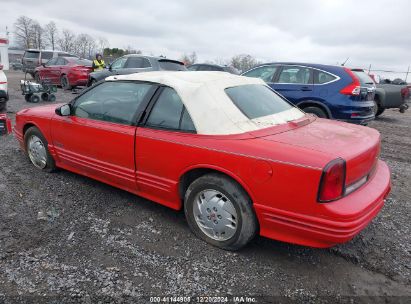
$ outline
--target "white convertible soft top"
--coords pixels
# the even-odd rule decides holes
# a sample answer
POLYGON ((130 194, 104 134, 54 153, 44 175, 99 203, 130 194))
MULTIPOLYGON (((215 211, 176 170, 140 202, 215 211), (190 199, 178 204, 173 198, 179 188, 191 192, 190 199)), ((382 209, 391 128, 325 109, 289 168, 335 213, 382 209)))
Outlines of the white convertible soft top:
POLYGON ((303 117, 304 113, 296 108, 292 108, 288 110, 275 114, 254 119, 250 119, 241 112, 224 91, 227 88, 243 85, 253 84, 266 85, 261 79, 239 76, 223 72, 177 72, 166 71, 162 72, 154 72, 138 73, 126 75, 110 76, 105 80, 134 80, 151 82, 165 85, 175 89, 185 106, 192 119, 198 134, 219 135, 238 134, 246 132, 253 131, 288 122, 303 117))

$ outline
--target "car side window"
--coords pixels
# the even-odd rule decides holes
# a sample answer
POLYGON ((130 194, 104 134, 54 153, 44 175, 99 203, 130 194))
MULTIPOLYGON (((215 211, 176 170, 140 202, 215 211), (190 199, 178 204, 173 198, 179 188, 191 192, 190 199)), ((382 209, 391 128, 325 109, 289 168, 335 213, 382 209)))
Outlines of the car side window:
POLYGON ((152 109, 146 123, 146 126, 154 128, 167 129, 180 131, 187 132, 195 132, 195 128, 191 118, 188 112, 185 108, 180 98, 175 90, 166 86, 162 92, 152 109))
POLYGON ((335 76, 325 72, 321 71, 317 71, 315 72, 314 83, 317 84, 323 84, 328 83, 336 79, 336 77, 335 76))
POLYGON ((65 59, 61 57, 57 57, 56 60, 57 58, 56 65, 65 65, 67 63, 65 59))
POLYGON ((46 64, 46 66, 55 66, 57 61, 57 58, 53 58, 49 60, 46 64))
POLYGON ((96 86, 79 97, 74 104, 73 116, 84 118, 128 125, 133 125, 134 123, 133 119, 137 111, 152 85, 144 83, 126 82, 114 81, 116 82, 106 82, 96 86))
POLYGON ((120 69, 124 68, 125 62, 126 64, 127 58, 125 57, 121 57, 123 58, 120 58, 115 61, 111 64, 111 68, 114 69, 120 69))
POLYGON ((44 60, 50 59, 53 58, 53 52, 46 51, 42 51, 41 54, 41 59, 44 60))
POLYGON ((311 69, 306 67, 290 66, 284 66, 279 76, 278 83, 293 84, 309 84, 310 79, 311 69))
POLYGON ((125 65, 125 68, 146 68, 151 67, 151 65, 148 59, 143 57, 129 57, 125 65))
POLYGON ((244 76, 250 77, 259 78, 265 81, 266 82, 272 82, 273 80, 273 78, 277 70, 277 66, 263 66, 254 69, 244 74, 244 76))

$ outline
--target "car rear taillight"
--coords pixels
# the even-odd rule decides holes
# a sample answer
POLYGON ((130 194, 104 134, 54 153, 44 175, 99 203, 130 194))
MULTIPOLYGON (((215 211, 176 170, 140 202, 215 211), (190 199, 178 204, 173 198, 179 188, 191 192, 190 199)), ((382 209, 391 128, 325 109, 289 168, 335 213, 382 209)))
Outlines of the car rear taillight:
POLYGON ((346 164, 344 160, 340 158, 337 158, 326 165, 322 173, 319 189, 318 196, 318 202, 328 202, 336 200, 340 198, 344 195, 345 184, 346 168, 346 164))
POLYGON ((403 99, 407 99, 409 97, 410 93, 408 87, 405 87, 401 89, 401 95, 403 99))
POLYGON ((346 68, 343 69, 348 73, 352 80, 352 81, 349 85, 340 90, 340 93, 346 95, 350 95, 357 96, 360 94, 361 88, 360 82, 358 78, 350 69, 346 68))
POLYGON ((11 133, 12 129, 11 122, 11 120, 7 118, 6 114, 0 114, 0 136, 2 135, 6 135, 11 133))

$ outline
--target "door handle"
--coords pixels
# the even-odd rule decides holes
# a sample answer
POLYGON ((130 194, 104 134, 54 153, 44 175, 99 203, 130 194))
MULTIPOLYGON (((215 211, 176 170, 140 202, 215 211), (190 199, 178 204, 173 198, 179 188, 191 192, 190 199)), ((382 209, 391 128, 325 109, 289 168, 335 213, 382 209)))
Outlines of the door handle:
POLYGON ((307 86, 303 86, 302 88, 301 86, 301 91, 311 91, 311 88, 307 86))

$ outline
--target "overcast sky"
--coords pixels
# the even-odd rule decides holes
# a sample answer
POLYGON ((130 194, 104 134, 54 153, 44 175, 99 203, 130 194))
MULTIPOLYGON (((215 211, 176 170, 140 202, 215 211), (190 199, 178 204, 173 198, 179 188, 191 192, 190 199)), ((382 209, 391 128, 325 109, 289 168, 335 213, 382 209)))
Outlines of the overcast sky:
POLYGON ((134 1, 118 0, 114 1, 96 0, 0 0, 0 31, 4 31, 6 25, 13 32, 13 23, 21 14, 37 20, 44 25, 53 19, 60 29, 67 28, 77 33, 85 32, 95 37, 105 37, 110 41, 110 46, 124 48, 129 45, 148 54, 163 54, 170 58, 179 58, 181 54, 196 51, 199 61, 220 59, 226 60, 237 54, 249 54, 263 61, 295 61, 331 64, 341 63, 350 57, 347 65, 373 68, 406 71, 411 61, 411 1, 407 0, 385 1, 381 0, 296 0, 292 1, 260 0, 168 0, 134 1))

